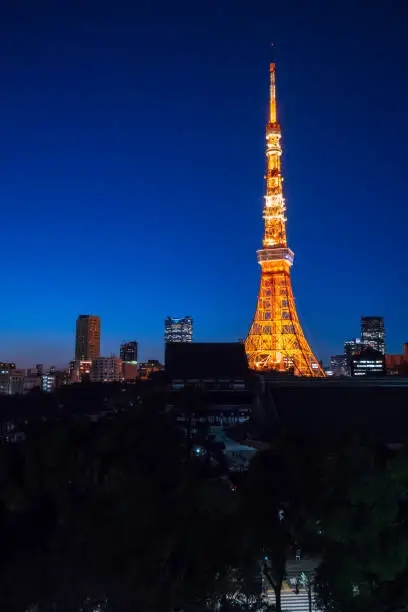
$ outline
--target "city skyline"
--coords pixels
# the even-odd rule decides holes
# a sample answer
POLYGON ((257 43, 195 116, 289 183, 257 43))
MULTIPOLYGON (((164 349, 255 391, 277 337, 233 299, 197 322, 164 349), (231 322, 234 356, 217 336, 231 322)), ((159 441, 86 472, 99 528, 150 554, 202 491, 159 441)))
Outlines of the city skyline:
POLYGON ((5 58, 0 118, 2 133, 0 183, 5 226, 4 251, 10 253, 10 280, 0 313, 1 358, 26 366, 39 362, 62 365, 72 359, 75 316, 80 312, 96 312, 103 321, 101 355, 117 354, 124 337, 137 337, 142 359, 163 357, 162 322, 167 313, 189 312, 195 321, 195 341, 227 341, 245 337, 256 305, 258 270, 254 255, 262 236, 264 132, 268 106, 268 66, 271 40, 275 40, 279 72, 280 121, 284 132, 284 169, 290 244, 294 246, 296 264, 293 275, 296 304, 306 336, 319 360, 341 352, 344 339, 359 335, 359 316, 380 313, 386 320, 388 353, 398 353, 407 336, 404 313, 408 290, 403 280, 408 258, 404 243, 408 211, 405 205, 405 159, 407 78, 404 68, 404 8, 371 7, 370 12, 345 1, 338 10, 318 1, 312 8, 299 5, 296 20, 290 7, 273 7, 261 0, 258 13, 247 14, 246 3, 222 1, 216 7, 194 7, 184 1, 175 7, 161 5, 160 18, 147 8, 133 9, 121 3, 108 8, 90 2, 79 15, 57 7, 32 14, 28 2, 8 7, 2 20, 0 46, 5 58), (113 256, 99 265, 91 257, 106 249, 113 256), (117 259, 131 239, 135 257, 117 259), (167 143, 165 164, 158 159, 158 142, 167 143), (127 299, 120 298, 119 286, 127 288, 127 299), (20 19, 25 10, 30 12, 29 20, 20 19))
MULTIPOLYGON (((327 360, 326 364, 329 369, 334 358, 341 358, 347 360, 347 346, 366 348, 379 348, 375 345, 378 341, 382 344, 380 352, 384 353, 384 340, 386 333, 386 327, 383 316, 369 316, 361 315, 361 336, 363 336, 363 321, 373 320, 375 327, 369 327, 371 335, 369 342, 363 343, 361 337, 352 338, 348 337, 344 341, 344 349, 343 354, 338 353, 330 356, 327 360), (370 347, 373 340, 374 344, 370 347)), ((193 339, 193 319, 188 316, 180 318, 167 316, 165 320, 165 332, 163 342, 163 362, 165 355, 165 347, 167 342, 200 342, 193 339), (167 339, 169 334, 174 334, 170 327, 176 323, 175 332, 178 338, 167 339), (183 331, 179 330, 180 325, 187 328, 183 331)), ((138 359, 139 344, 136 340, 128 341, 123 340, 118 347, 114 347, 112 351, 99 355, 102 358, 119 358, 125 363, 142 363, 156 358, 145 357, 138 359), (125 358, 126 354, 131 355, 130 362, 125 358)), ((97 330, 95 339, 99 348, 99 353, 104 353, 100 349, 102 337, 100 330, 101 326, 101 318, 96 315, 81 315, 76 318, 76 332, 74 332, 74 360, 70 359, 70 363, 74 363, 77 356, 78 344, 78 325, 90 319, 93 327, 96 323, 97 330)), ((17 364, 21 367, 31 369, 38 369, 50 366, 55 369, 55 364, 45 360, 45 363, 37 363, 34 368, 32 363, 17 364)), ((386 350, 387 357, 400 357, 402 346, 403 353, 408 342, 403 342, 396 354, 386 350)), ((68 363, 62 363, 57 366, 65 370, 68 363)), ((244 342, 242 338, 234 341, 244 342)), ((16 367, 16 363, 8 360, 12 364, 16 367)), ((94 329, 92 335, 96 334, 94 329)))

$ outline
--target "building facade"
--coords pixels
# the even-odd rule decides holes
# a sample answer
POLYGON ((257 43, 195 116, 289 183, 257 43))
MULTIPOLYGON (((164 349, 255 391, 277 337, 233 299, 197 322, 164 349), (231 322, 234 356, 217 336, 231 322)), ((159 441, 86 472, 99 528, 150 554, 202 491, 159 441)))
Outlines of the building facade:
POLYGON ((164 366, 158 360, 152 359, 145 362, 140 362, 138 365, 138 369, 139 377, 143 380, 147 380, 151 375, 164 370, 164 366))
POLYGON ((16 369, 10 370, 9 379, 9 393, 12 395, 23 395, 24 391, 25 369, 16 369))
POLYGON ((402 354, 385 354, 385 361, 387 374, 393 375, 408 376, 408 343, 403 343, 403 350, 402 354))
POLYGON ((136 341, 128 341, 130 342, 125 342, 121 344, 120 349, 120 357, 124 363, 129 363, 136 364, 138 357, 138 345, 136 341))
POLYGON ((352 359, 352 367, 351 372, 352 376, 383 376, 385 373, 385 356, 379 351, 374 350, 370 347, 367 347, 354 355, 352 359))
POLYGON ((74 360, 70 362, 68 370, 69 370, 69 381, 72 383, 76 383, 81 382, 88 377, 89 379, 92 363, 92 361, 88 360, 74 360))
POLYGON ((104 383, 119 382, 123 380, 122 367, 122 363, 121 359, 115 356, 108 357, 98 357, 92 361, 90 376, 92 382, 104 383))
POLYGON ((35 365, 37 375, 40 376, 43 374, 44 370, 44 365, 42 364, 36 364, 36 367, 35 365))
POLYGON ((342 355, 335 355, 331 356, 330 361, 330 370, 333 376, 347 376, 347 364, 346 357, 343 353, 342 355))
POLYGON ((167 317, 165 320, 165 343, 191 343, 193 339, 193 319, 187 315, 186 317, 182 318, 167 317))
MULTIPOLYGON (((253 390, 249 390, 250 382, 256 379, 249 370, 243 343, 171 343, 166 346, 166 409, 174 413, 178 422, 184 429, 187 437, 200 436, 200 432, 204 432, 222 452, 230 471, 243 471, 248 469, 249 464, 256 451, 255 447, 247 445, 243 439, 235 439, 233 430, 250 421, 255 396, 253 390)), ((195 452, 197 456, 203 456, 205 449, 197 442, 195 452)))
POLYGON ((137 362, 128 362, 122 361, 122 365, 123 381, 130 383, 134 383, 139 377, 139 368, 137 362))
POLYGON ((35 389, 42 389, 42 378, 41 376, 33 375, 27 375, 24 379, 24 393, 29 393, 29 392, 34 390, 35 389))
POLYGON ((9 394, 10 382, 10 377, 12 373, 16 368, 16 364, 11 362, 0 362, 0 394, 9 394))
POLYGON ((51 392, 55 390, 56 389, 57 379, 55 375, 55 374, 48 373, 41 375, 41 388, 43 392, 51 392))
POLYGON ((353 356, 363 350, 364 346, 360 338, 355 338, 348 341, 345 341, 344 346, 344 352, 346 364, 346 375, 351 376, 352 370, 352 366, 353 356))
POLYGON ((369 346, 373 349, 380 352, 384 355, 385 353, 385 335, 384 318, 379 316, 371 316, 367 317, 361 316, 361 340, 364 345, 369 346))
POLYGON ((26 370, 16 368, 14 364, 6 364, 2 363, 0 371, 0 394, 15 395, 22 395, 28 393, 34 389, 40 389, 49 392, 54 390, 57 385, 57 374, 44 373, 39 375, 37 372, 37 367, 26 370))
POLYGON ((75 356, 75 360, 80 361, 91 361, 99 357, 100 353, 100 319, 98 316, 90 315, 79 315, 76 324, 76 335, 75 356))
POLYGON ((386 368, 391 371, 398 370, 401 366, 405 365, 406 361, 403 354, 386 354, 385 357, 386 368))

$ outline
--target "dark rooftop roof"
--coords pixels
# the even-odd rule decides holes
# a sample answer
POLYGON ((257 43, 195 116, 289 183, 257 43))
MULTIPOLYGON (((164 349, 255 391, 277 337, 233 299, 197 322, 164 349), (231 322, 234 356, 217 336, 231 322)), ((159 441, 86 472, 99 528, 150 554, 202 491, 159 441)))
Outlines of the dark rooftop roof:
POLYGON ((166 343, 165 361, 165 368, 169 376, 173 379, 197 379, 201 380, 214 378, 239 379, 246 379, 249 373, 244 344, 238 343, 166 343))
POLYGON ((387 443, 408 442, 408 386, 370 384, 366 381, 361 385, 352 384, 329 385, 315 384, 305 385, 268 385, 270 393, 266 393, 265 404, 268 421, 302 435, 311 436, 335 436, 354 431, 362 435, 387 443))
MULTIPOLYGON (((239 390, 233 389, 223 390, 218 389, 209 391, 207 390, 200 391, 200 404, 204 410, 208 410, 216 408, 222 410, 222 405, 232 410, 232 406, 238 409, 241 407, 251 407, 254 401, 254 393, 246 389, 239 390)), ((180 395, 180 389, 170 389, 167 393, 167 402, 169 403, 176 402, 180 395)))

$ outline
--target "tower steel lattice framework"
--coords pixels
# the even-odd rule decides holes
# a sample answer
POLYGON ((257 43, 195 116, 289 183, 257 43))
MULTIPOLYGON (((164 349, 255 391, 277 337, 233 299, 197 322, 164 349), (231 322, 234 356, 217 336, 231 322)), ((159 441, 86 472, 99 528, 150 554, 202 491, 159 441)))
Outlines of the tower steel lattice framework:
POLYGON ((314 355, 304 335, 296 310, 290 275, 290 271, 294 258, 294 254, 287 244, 286 230, 285 203, 282 191, 281 159, 281 129, 277 120, 275 74, 275 63, 270 63, 270 108, 269 119, 266 130, 266 156, 267 160, 266 181, 266 193, 263 213, 264 223, 264 234, 262 248, 256 252, 261 269, 261 277, 256 312, 245 343, 245 347, 250 368, 259 371, 293 371, 295 375, 313 377, 324 376, 324 372, 314 355))

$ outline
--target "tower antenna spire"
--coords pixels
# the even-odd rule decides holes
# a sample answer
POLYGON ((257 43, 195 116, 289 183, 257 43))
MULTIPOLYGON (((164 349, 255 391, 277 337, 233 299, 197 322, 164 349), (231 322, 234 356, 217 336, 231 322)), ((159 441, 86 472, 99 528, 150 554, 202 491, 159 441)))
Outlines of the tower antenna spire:
POLYGON ((271 45, 272 51, 271 55, 270 72, 270 111, 269 122, 273 124, 277 124, 276 94, 275 71, 274 45, 272 41, 271 45))

